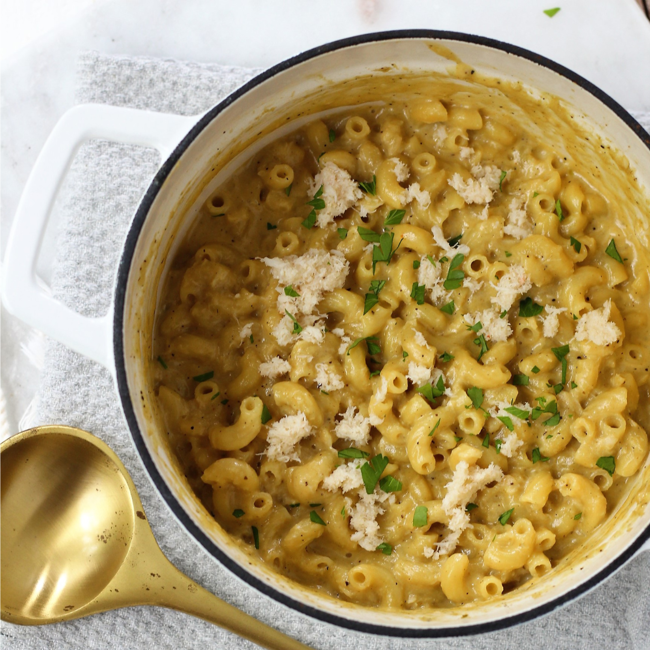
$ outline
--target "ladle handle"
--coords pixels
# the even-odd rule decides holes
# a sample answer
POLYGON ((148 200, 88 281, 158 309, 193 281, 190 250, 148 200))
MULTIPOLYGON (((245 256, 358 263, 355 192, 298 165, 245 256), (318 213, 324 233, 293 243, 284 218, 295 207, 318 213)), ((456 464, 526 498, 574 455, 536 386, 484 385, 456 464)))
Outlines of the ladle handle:
POLYGON ((166 589, 158 593, 158 600, 154 604, 183 612, 204 619, 270 650, 314 650, 308 646, 261 622, 224 601, 194 582, 169 563, 169 567, 161 577, 165 582, 166 589))

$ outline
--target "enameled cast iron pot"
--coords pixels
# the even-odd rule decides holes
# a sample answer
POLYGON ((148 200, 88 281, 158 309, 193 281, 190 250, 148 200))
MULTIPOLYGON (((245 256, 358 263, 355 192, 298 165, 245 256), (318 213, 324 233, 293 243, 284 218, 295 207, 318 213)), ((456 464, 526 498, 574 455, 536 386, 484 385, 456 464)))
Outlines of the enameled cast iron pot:
POLYGON ((147 377, 147 364, 151 356, 152 319, 160 278, 193 216, 223 174, 208 182, 212 171, 241 152, 253 140, 259 148, 267 134, 290 115, 296 115, 298 103, 329 84, 396 69, 416 72, 445 71, 451 63, 430 49, 433 43, 444 46, 478 71, 517 81, 560 97, 575 107, 605 139, 611 141, 637 170, 640 183, 650 192, 650 137, 620 105, 580 76, 542 57, 514 46, 480 37, 448 32, 413 30, 364 35, 321 46, 279 64, 250 81, 198 119, 97 105, 77 106, 64 115, 49 138, 26 185, 9 240, 5 262, 4 302, 10 313, 109 368, 114 375, 126 421, 144 465, 159 493, 186 530, 207 552, 256 589, 301 612, 348 629, 399 636, 434 637, 464 635, 500 629, 547 613, 585 593, 620 568, 632 555, 650 548, 650 461, 642 468, 629 496, 583 550, 580 560, 557 568, 541 583, 494 602, 427 615, 379 612, 319 596, 285 580, 260 565, 252 564, 207 514, 184 481, 152 412, 152 394, 147 377), (53 200, 78 145, 88 139, 106 139, 157 147, 165 160, 143 198, 132 223, 117 272, 112 313, 100 319, 84 318, 53 299, 36 276, 36 261, 53 200))

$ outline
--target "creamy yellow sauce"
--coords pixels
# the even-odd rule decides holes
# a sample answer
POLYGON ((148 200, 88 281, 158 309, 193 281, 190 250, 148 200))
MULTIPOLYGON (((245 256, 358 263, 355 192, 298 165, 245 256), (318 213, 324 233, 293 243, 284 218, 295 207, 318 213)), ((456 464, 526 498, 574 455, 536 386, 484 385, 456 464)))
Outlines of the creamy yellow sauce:
POLYGON ((166 277, 155 334, 152 375, 171 441, 193 489, 223 528, 276 571, 321 593, 362 605, 417 611, 502 597, 530 580, 540 580, 605 523, 646 458, 648 441, 648 315, 647 202, 621 160, 551 97, 535 98, 520 87, 432 77, 381 81, 394 91, 380 103, 339 111, 303 126, 260 150, 210 196, 166 277), (309 275, 323 264, 330 267, 317 282, 309 275), (305 437, 291 445, 286 436, 297 429, 305 437), (462 492, 462 476, 476 485, 462 492))

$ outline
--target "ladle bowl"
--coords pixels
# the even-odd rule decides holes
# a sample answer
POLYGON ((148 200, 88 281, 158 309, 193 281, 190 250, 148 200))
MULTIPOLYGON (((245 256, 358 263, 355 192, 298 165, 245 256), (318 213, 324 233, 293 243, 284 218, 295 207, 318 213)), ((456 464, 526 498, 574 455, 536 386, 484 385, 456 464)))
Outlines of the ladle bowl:
POLYGON ((23 625, 39 625, 64 621, 126 606, 155 605, 174 609, 203 618, 265 647, 274 649, 305 650, 306 646, 263 624, 208 592, 179 571, 168 561, 156 543, 134 484, 122 463, 107 445, 88 432, 65 426, 43 426, 17 434, 0 445, 1 467, 1 616, 5 621, 23 625))

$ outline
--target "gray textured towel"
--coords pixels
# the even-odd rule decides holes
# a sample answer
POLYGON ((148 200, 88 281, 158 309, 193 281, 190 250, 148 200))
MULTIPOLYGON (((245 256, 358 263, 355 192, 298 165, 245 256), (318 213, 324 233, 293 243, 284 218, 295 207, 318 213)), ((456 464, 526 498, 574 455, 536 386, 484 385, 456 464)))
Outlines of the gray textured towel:
MULTIPOLYGON (((277 604, 249 587, 220 566, 189 538, 153 489, 138 458, 122 417, 110 375, 101 367, 54 342, 48 344, 36 424, 63 423, 89 430, 110 444, 131 473, 160 546, 173 563, 199 583, 237 607, 316 648, 354 648, 358 650, 453 649, 485 649, 515 650, 603 648, 624 650, 650 648, 650 616, 650 553, 633 560, 617 574, 584 598, 543 619, 511 629, 474 637, 438 641, 398 639, 360 634, 320 623, 277 604)), ((148 149, 104 143, 90 143, 82 148, 71 168, 62 205, 62 225, 52 288, 59 299, 91 316, 105 313, 110 303, 113 277, 122 243, 135 207, 158 166, 158 154, 148 149)), ((96 102, 190 115, 203 111, 255 74, 253 70, 147 59, 110 57, 92 53, 80 57, 78 102, 96 102)), ((80 649, 111 648, 248 648, 253 645, 200 620, 165 609, 140 606, 46 627, 24 628, 3 623, 1 632, 4 647, 19 650, 26 648, 80 649)))

